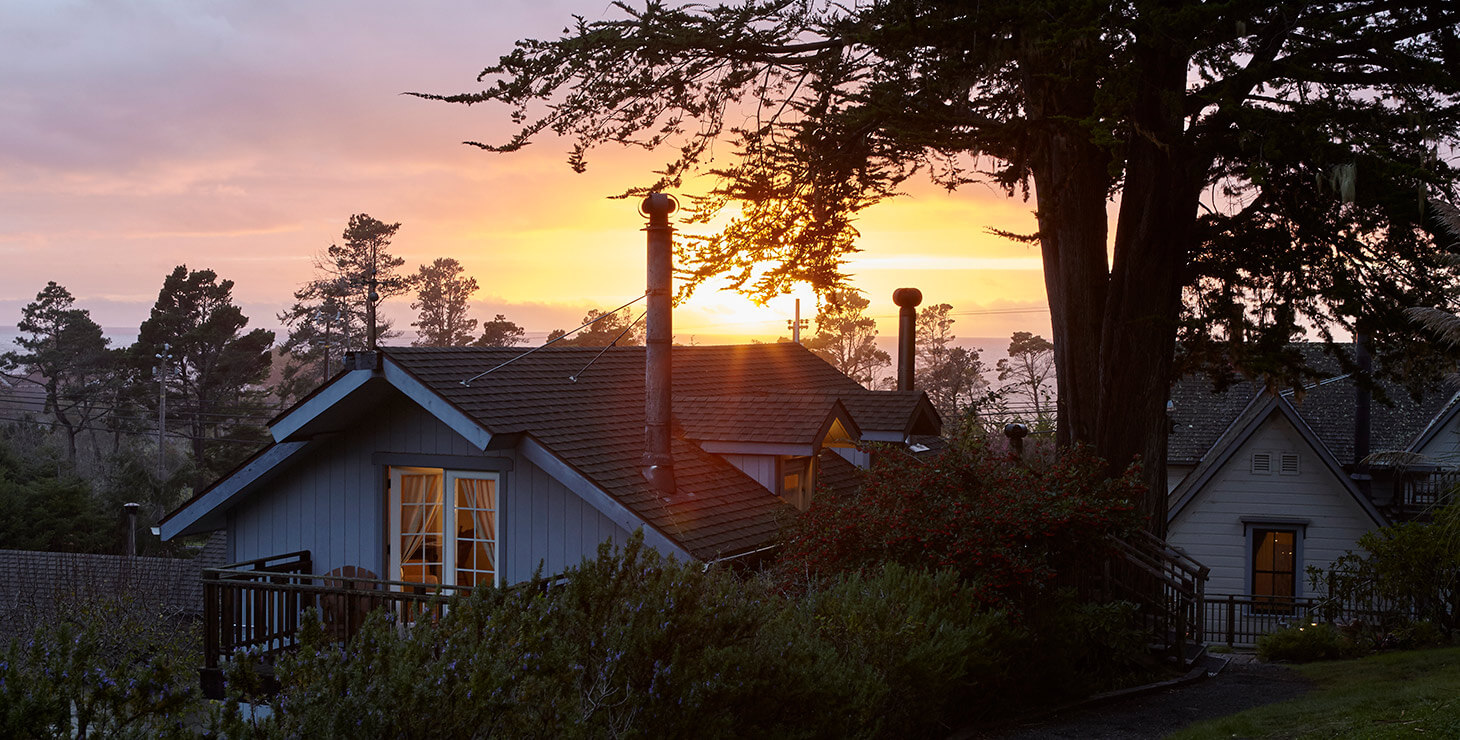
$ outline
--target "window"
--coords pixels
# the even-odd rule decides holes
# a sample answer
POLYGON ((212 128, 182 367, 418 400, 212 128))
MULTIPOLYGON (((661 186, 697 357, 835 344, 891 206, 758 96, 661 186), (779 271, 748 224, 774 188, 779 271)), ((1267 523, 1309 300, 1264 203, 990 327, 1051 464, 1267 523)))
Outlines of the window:
POLYGON ((500 584, 498 521, 500 510, 497 475, 493 473, 452 471, 434 468, 392 467, 389 471, 390 487, 390 578, 414 583, 459 585, 500 584))
POLYGON ((1291 529, 1275 529, 1255 528, 1251 530, 1252 554, 1251 580, 1255 611, 1272 614, 1291 614, 1293 610, 1293 600, 1297 593, 1297 554, 1298 532, 1291 529))
POLYGON ((810 505, 814 467, 812 457, 785 457, 780 459, 780 496, 799 510, 804 510, 810 505))

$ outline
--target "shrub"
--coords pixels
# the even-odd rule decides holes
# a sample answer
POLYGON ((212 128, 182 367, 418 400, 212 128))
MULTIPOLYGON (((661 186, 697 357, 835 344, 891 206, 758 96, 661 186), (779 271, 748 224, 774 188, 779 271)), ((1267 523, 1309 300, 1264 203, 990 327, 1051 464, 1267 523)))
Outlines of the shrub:
POLYGON ((1389 607, 1378 628, 1385 634, 1401 628, 1413 619, 1429 622, 1451 637, 1460 626, 1460 500, 1439 510, 1431 522, 1409 522, 1387 526, 1364 534, 1358 541, 1361 552, 1350 551, 1337 559, 1328 573, 1310 569, 1310 579, 1316 587, 1326 587, 1336 603, 1369 603, 1389 607))
POLYGON ((940 457, 926 463, 895 451, 877 455, 873 468, 865 474, 859 492, 820 492, 814 505, 794 519, 782 537, 782 553, 777 566, 787 584, 805 577, 873 569, 888 561, 916 568, 956 570, 964 581, 977 587, 986 605, 1023 613, 1052 587, 1101 561, 1109 534, 1125 534, 1138 524, 1134 505, 1143 491, 1133 469, 1119 479, 1109 479, 1101 462, 1081 449, 1064 452, 1050 465, 1019 465, 991 452, 980 439, 955 440, 940 457))
POLYGON ((1308 662, 1323 660, 1334 660, 1353 656, 1360 652, 1354 644, 1342 634, 1338 628, 1331 624, 1321 623, 1310 623, 1287 627, 1260 637, 1257 644, 1258 657, 1266 661, 1308 662))
POLYGON ((808 687, 806 695, 822 697, 815 718, 802 729, 829 736, 896 737, 945 735, 972 717, 1005 708, 1021 666, 1014 660, 1027 636, 1012 626, 1005 613, 974 609, 975 595, 950 569, 933 574, 890 564, 870 575, 846 574, 805 593, 801 598, 786 600, 765 648, 774 655, 785 641, 785 652, 795 656, 798 680, 808 687))
POLYGON ((189 723, 198 720, 204 704, 196 685, 197 630, 167 618, 132 597, 124 595, 70 600, 57 606, 56 618, 45 620, 26 637, 12 641, 0 655, 0 737, 193 737, 197 732, 189 723))
POLYGON ((234 707, 222 726, 229 736, 467 736, 860 737, 944 734, 980 712, 1005 711, 1023 665, 1017 661, 1029 637, 1001 613, 976 608, 976 596, 953 572, 929 573, 893 565, 866 575, 852 573, 825 580, 796 599, 776 593, 765 578, 740 579, 726 570, 662 558, 635 536, 620 553, 606 548, 551 589, 540 582, 513 589, 484 589, 452 601, 439 621, 420 620, 408 630, 377 612, 347 648, 327 643, 314 618, 307 623, 304 649, 278 666, 284 690, 273 700, 272 715, 249 724, 234 707))

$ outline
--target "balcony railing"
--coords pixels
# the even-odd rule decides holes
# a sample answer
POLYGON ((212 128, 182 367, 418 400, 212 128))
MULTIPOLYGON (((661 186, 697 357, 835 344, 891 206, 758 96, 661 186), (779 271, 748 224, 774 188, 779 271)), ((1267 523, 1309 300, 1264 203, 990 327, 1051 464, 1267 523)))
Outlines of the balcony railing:
POLYGON ((1439 472, 1412 474, 1404 478, 1398 512, 1405 518, 1421 517, 1450 502, 1460 484, 1460 471, 1439 472))
POLYGON ((401 625, 439 617, 450 595, 469 592, 469 587, 390 581, 348 573, 314 574, 309 550, 203 570, 204 624, 204 664, 201 670, 203 690, 213 699, 223 696, 221 663, 235 652, 246 649, 260 653, 269 666, 277 655, 298 647, 300 619, 304 609, 317 608, 327 637, 344 642, 357 632, 371 611, 390 609, 401 625))

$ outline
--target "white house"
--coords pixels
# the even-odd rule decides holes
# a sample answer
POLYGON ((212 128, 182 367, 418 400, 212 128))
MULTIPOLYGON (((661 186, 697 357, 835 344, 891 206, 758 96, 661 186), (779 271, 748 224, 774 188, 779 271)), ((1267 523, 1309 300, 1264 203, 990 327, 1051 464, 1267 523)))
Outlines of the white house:
POLYGON ((1296 393, 1290 390, 1275 393, 1255 383, 1241 382, 1217 391, 1206 378, 1185 378, 1173 388, 1170 409, 1168 540, 1211 569, 1207 594, 1251 595, 1258 600, 1311 596, 1305 573, 1309 565, 1325 570, 1335 558, 1354 548, 1361 534, 1388 523, 1423 516, 1455 483, 1460 439, 1460 405, 1452 392, 1433 391, 1416 397, 1398 384, 1380 383, 1365 425, 1358 409, 1363 390, 1330 363, 1328 376, 1296 393))

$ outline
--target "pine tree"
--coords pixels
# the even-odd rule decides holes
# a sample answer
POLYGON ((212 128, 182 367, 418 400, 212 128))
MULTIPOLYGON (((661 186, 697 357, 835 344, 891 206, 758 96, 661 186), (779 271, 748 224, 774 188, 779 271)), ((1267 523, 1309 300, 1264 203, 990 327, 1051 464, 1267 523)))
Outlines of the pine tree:
POLYGON ((456 259, 439 257, 430 265, 421 265, 416 276, 417 300, 411 304, 411 309, 419 311, 419 319, 411 324, 418 329, 418 338, 413 344, 419 346, 464 346, 470 343, 478 321, 467 317, 470 297, 479 289, 475 279, 464 275, 465 270, 456 259))
POLYGON ((138 339, 130 351, 137 367, 151 367, 161 359, 168 391, 168 423, 178 425, 189 439, 199 482, 229 469, 250 451, 244 441, 263 440, 264 391, 261 386, 268 376, 272 361, 273 332, 261 328, 243 333, 249 320, 232 301, 232 280, 219 280, 214 270, 191 270, 180 264, 165 280, 149 318, 140 327, 138 339))
POLYGON ((514 322, 507 320, 503 314, 496 314, 493 320, 484 323, 482 336, 474 342, 472 346, 489 347, 511 347, 525 343, 525 330, 514 322))
POLYGON ((45 413, 50 414, 64 433, 68 460, 74 464, 77 458, 77 436, 107 414, 107 400, 114 396, 117 364, 100 327, 90 317, 89 311, 75 308, 72 293, 52 280, 37 295, 36 300, 24 307, 18 328, 29 336, 19 336, 14 342, 24 351, 6 353, 0 357, 0 368, 12 379, 41 386, 45 395, 45 413))
POLYGON ((294 305, 279 314, 278 318, 290 331, 282 347, 288 356, 279 393, 282 401, 299 397, 327 379, 342 366, 345 353, 369 347, 370 328, 368 318, 373 315, 376 340, 379 344, 400 335, 377 309, 384 300, 408 293, 413 285, 411 277, 398 273, 405 260, 390 253, 389 248, 401 224, 385 224, 365 214, 353 214, 342 234, 342 243, 332 245, 314 260, 315 278, 296 290, 294 305), (375 282, 375 299, 370 298, 372 275, 375 282))
POLYGON ((958 346, 953 343, 956 337, 951 331, 955 321, 951 316, 952 304, 942 303, 924 307, 918 313, 916 321, 917 354, 916 387, 926 392, 946 425, 952 428, 955 421, 984 398, 988 384, 982 375, 986 369, 977 350, 958 346))
POLYGON ((862 385, 871 388, 876 382, 878 370, 890 365, 891 359, 888 353, 877 348, 875 344, 877 332, 875 319, 865 315, 865 310, 870 304, 868 299, 853 291, 837 291, 822 303, 815 319, 817 330, 815 335, 803 343, 807 348, 862 385))

